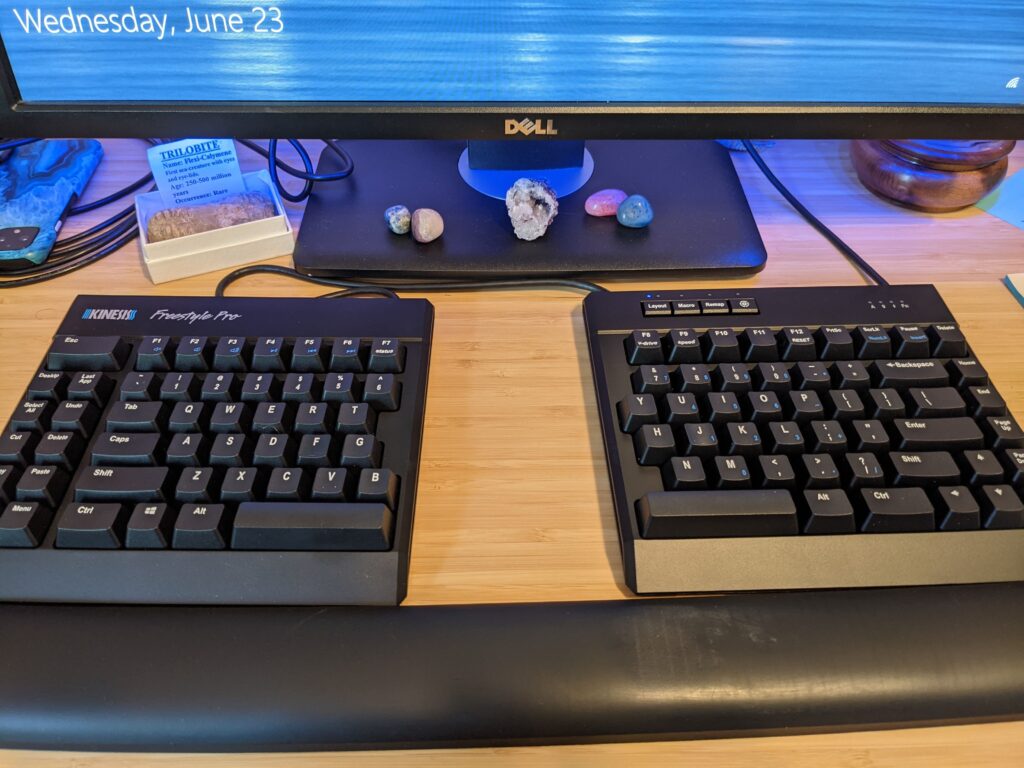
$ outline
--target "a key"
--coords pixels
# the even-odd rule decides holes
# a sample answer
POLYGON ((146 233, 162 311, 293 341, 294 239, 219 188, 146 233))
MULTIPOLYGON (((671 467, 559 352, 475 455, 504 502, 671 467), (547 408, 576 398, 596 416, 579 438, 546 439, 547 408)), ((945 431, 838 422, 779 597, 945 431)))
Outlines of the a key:
POLYGON ((333 462, 332 440, 330 436, 323 434, 305 434, 301 439, 296 456, 296 464, 301 467, 307 467, 316 468, 330 466, 333 462))
POLYGON ((120 549, 123 540, 129 507, 119 504, 66 504, 57 519, 57 527, 55 546, 59 548, 102 549, 120 549))
POLYGON ((806 511, 803 533, 811 535, 855 533, 856 528, 856 520, 853 507, 844 491, 832 489, 810 489, 803 492, 803 500, 806 511))
POLYGON ((294 446, 291 439, 287 435, 271 434, 263 434, 258 437, 252 460, 255 466, 286 467, 294 464, 294 446))
POLYGON ((672 374, 674 369, 664 365, 645 365, 639 367, 631 376, 633 392, 637 394, 645 394, 660 395, 670 393, 673 387, 672 374))
POLYGON ((395 517, 384 503, 311 503, 265 502, 240 504, 235 520, 231 543, 232 549, 243 550, 383 551, 390 549, 395 517))
POLYGON ((705 394, 711 391, 711 376, 706 366, 702 364, 686 364, 679 367, 678 372, 681 392, 700 394, 705 394))
POLYGON ((966 417, 941 419, 897 419, 893 423, 896 430, 898 446, 904 450, 950 450, 980 448, 984 446, 984 439, 981 431, 973 419, 966 417))
POLYGON ((300 373, 316 373, 325 371, 324 360, 325 347, 321 337, 301 337, 296 339, 292 350, 290 370, 300 373))
POLYGON ((1024 527, 1024 505, 1015 491, 1008 485, 982 485, 980 496, 982 507, 982 516, 983 526, 987 529, 1015 529, 1024 527))
POLYGON ((116 336, 89 336, 65 335, 56 337, 52 343, 47 354, 47 369, 53 371, 99 371, 110 372, 119 371, 124 365, 131 350, 131 346, 116 336))
POLYGON ((22 468, 29 465, 33 459, 33 452, 40 439, 40 435, 32 432, 16 432, 8 431, 0 435, 0 464, 22 468))
POLYGON ((285 433, 291 431, 292 423, 288 407, 283 403, 276 403, 262 402, 257 404, 251 425, 251 430, 256 433, 285 433))
POLYGON ((173 529, 174 516, 168 504, 159 503, 157 504, 139 504, 135 505, 126 526, 124 542, 126 548, 133 549, 164 549, 169 546, 173 529))
POLYGON ((204 431, 206 424, 207 408, 203 403, 185 402, 178 402, 173 407, 167 425, 169 431, 173 433, 199 432, 204 431))
MULTIPOLYGON (((361 354, 361 346, 360 339, 339 337, 333 339, 329 370, 333 372, 351 372, 358 373, 364 370, 361 354)), ((660 349, 660 339, 658 345, 660 349)))
POLYGON ((204 336, 182 338, 175 352, 174 370, 181 372, 203 372, 209 370, 208 351, 208 339, 204 336))
POLYGON ((675 453, 675 440, 672 429, 667 425, 656 425, 643 425, 633 436, 636 459, 639 464, 647 466, 658 466, 668 461, 675 453))
POLYGON ((812 389, 820 392, 827 390, 831 387, 831 370, 827 364, 820 362, 800 362, 794 368, 796 384, 799 389, 812 389))
POLYGON ((20 502, 15 501, 8 503, 0 517, 0 548, 33 548, 39 546, 50 526, 53 515, 52 508, 38 502, 20 502))
POLYGON ((174 372, 166 374, 160 386, 159 397, 162 401, 179 402, 191 401, 195 399, 199 389, 198 380, 193 373, 174 372))
POLYGON ((975 498, 966 486, 957 485, 955 486, 945 486, 937 488, 935 497, 937 502, 936 511, 939 529, 943 531, 971 530, 980 528, 980 508, 975 498))
POLYGON ((789 458, 784 455, 763 455, 758 458, 763 488, 791 488, 796 486, 796 476, 789 458))
POLYGON ((930 531, 935 529, 935 509, 922 488, 910 488, 865 488, 859 492, 865 511, 861 528, 862 532, 871 533, 930 531))
POLYGON ((944 387, 940 388, 909 388, 908 393, 912 415, 918 418, 965 416, 967 411, 965 402, 956 389, 951 387, 944 387))
MULTIPOLYGON (((297 433, 304 434, 327 433, 329 429, 328 425, 331 419, 331 410, 326 403, 316 402, 300 403, 297 408, 294 423, 294 429, 297 433)), ((343 409, 351 406, 343 405, 343 409)))
POLYGON ((172 545, 174 549, 215 550, 225 549, 229 535, 230 522, 226 507, 222 504, 186 504, 181 507, 175 523, 172 536, 172 545))
POLYGON ((284 339, 279 337, 260 337, 256 342, 252 351, 252 360, 251 367, 254 372, 282 372, 286 370, 285 362, 284 339))
POLYGON ((397 505, 399 482, 398 477, 390 469, 383 468, 379 469, 364 469, 360 473, 356 491, 356 500, 360 502, 373 502, 382 503, 390 509, 395 510, 397 505))
POLYGON ((869 399, 869 408, 871 419, 894 419, 906 414, 905 405, 897 390, 890 388, 884 389, 870 389, 868 393, 869 399))
POLYGON ((947 368, 952 385, 961 389, 972 386, 981 386, 989 383, 988 374, 976 359, 970 358, 956 358, 948 361, 947 368))
POLYGON ((856 390, 832 390, 827 394, 831 405, 830 416, 834 419, 862 419, 866 414, 865 406, 856 390))
POLYGON ((113 388, 113 382, 101 373, 91 372, 93 373, 78 373, 73 375, 67 389, 67 396, 69 400, 84 401, 90 402, 100 407, 105 405, 113 388))
POLYGON ((803 471, 807 487, 812 489, 817 488, 831 488, 838 487, 840 483, 840 474, 832 457, 828 454, 806 454, 802 456, 803 466, 803 471))
POLYGON ((762 490, 655 492, 644 495, 637 505, 643 538, 704 538, 792 535, 798 532, 797 509, 788 490, 762 490))
POLYGON ((882 359, 890 357, 892 353, 891 337, 883 327, 875 325, 857 327, 853 335, 858 359, 882 359))
POLYGON ((271 501, 300 501, 308 495, 309 487, 309 479, 301 468, 275 468, 271 472, 266 491, 266 500, 271 501))
POLYGON ((209 463, 213 466, 230 466, 234 467, 250 465, 252 458, 252 450, 249 442, 243 434, 219 434, 215 436, 209 455, 209 463))
POLYGON ((717 388, 724 392, 740 392, 749 391, 752 386, 752 380, 746 363, 726 363, 718 366, 713 377, 717 388))
POLYGON ((748 328, 742 334, 740 338, 743 351, 743 360, 750 362, 773 362, 779 360, 779 355, 776 337, 770 328, 748 328))
MULTIPOLYGON (((658 423, 659 415, 657 406, 654 396, 649 394, 634 394, 619 402, 617 408, 621 430, 631 434, 637 432, 642 425, 658 423)), ((696 410, 696 403, 692 406, 696 410)), ((346 407, 342 405, 342 411, 346 407)))
POLYGON ((327 402, 357 402, 356 381, 352 373, 331 373, 326 376, 323 391, 323 399, 327 402))
POLYGON ((734 330, 726 328, 709 329, 703 336, 703 348, 706 361, 710 363, 724 363, 737 362, 741 359, 739 340, 734 330))
POLYGON ((7 428, 11 431, 32 431, 41 432, 47 430, 50 426, 50 419, 55 410, 54 404, 44 400, 26 400, 19 404, 12 415, 7 428))
POLYGON ((867 390, 871 385, 871 377, 863 362, 856 360, 854 361, 841 361, 833 364, 833 374, 837 389, 844 389, 867 390))
POLYGON ((788 366, 783 363, 760 363, 754 370, 754 378, 758 389, 780 392, 789 390, 793 386, 788 366))
POLYGON ((639 330, 633 332, 626 340, 626 352, 628 361, 633 365, 662 364, 664 360, 661 337, 659 332, 639 330))
POLYGON ((821 360, 849 360, 855 357, 854 341, 849 331, 843 327, 831 326, 826 326, 816 330, 815 337, 821 350, 820 356, 821 360))
POLYGON ((885 472, 874 453, 847 453, 844 458, 848 468, 849 485, 851 489, 875 486, 881 486, 885 484, 885 472))
POLYGON ((48 400, 57 402, 65 398, 68 380, 66 376, 59 372, 39 371, 33 378, 29 385, 27 394, 30 399, 37 400, 48 400))
POLYGON ((219 372, 244 372, 247 368, 246 359, 249 352, 249 346, 245 337, 221 337, 215 345, 212 369, 219 372))
POLYGON ((748 392, 748 397, 751 420, 757 423, 765 423, 783 418, 783 411, 781 402, 778 392, 770 391, 748 392))
POLYGON ((1005 401, 991 385, 969 387, 966 392, 967 404, 970 414, 977 418, 988 416, 1004 416, 1007 412, 1005 401))
POLYGON ((667 463, 662 466, 662 477, 665 490, 691 490, 707 488, 707 478, 702 460, 698 457, 672 457, 667 463))
POLYGON ((16 486, 15 491, 15 497, 16 501, 33 502, 39 502, 50 508, 55 508, 60 502, 64 495, 69 479, 68 473, 58 466, 38 466, 34 465, 26 468, 16 486))
POLYGON ((205 440, 201 434, 193 433, 179 433, 172 436, 165 452, 165 460, 168 466, 201 466, 206 462, 207 456, 205 452, 205 440))
POLYGON ((691 456, 711 457, 717 454, 718 448, 718 440, 713 426, 709 423, 685 423, 683 427, 682 442, 684 455, 691 456))
POLYGON ((967 346, 965 338, 957 325, 949 323, 933 324, 927 331, 932 343, 932 354, 936 357, 962 357, 967 355, 967 346))
POLYGON ((159 433, 132 433, 104 432, 97 436, 92 448, 91 463, 97 466, 109 465, 126 466, 153 466, 159 463, 162 437, 159 433))
POLYGON ((259 402, 274 401, 279 398, 280 390, 280 384, 273 373, 250 373, 246 375, 241 391, 241 400, 248 402, 259 402))
POLYGON ((284 401, 301 402, 308 402, 318 399, 318 390, 316 378, 312 373, 290 373, 285 379, 281 394, 284 401))
POLYGON ((825 414, 824 407, 817 392, 813 391, 792 391, 788 393, 789 401, 788 416, 799 423, 806 423, 812 420, 824 418, 825 414))
POLYGON ((216 403, 213 408, 208 427, 211 432, 218 433, 242 433, 248 431, 252 422, 252 414, 246 403, 216 403))
POLYGON ((726 435, 728 440, 727 453, 755 456, 763 451, 761 437, 756 426, 748 421, 743 423, 729 423, 726 427, 726 435))
POLYGON ((106 432, 146 432, 151 433, 160 431, 164 421, 166 412, 166 405, 159 401, 136 402, 132 401, 116 401, 109 409, 106 420, 106 432))
POLYGON ((993 452, 986 450, 966 451, 962 456, 963 471, 969 483, 973 485, 988 484, 999 484, 1004 482, 1004 468, 993 452))
POLYGON ((138 348, 134 370, 144 372, 165 372, 171 370, 170 360, 171 348, 171 338, 166 336, 151 336, 143 338, 138 348))
POLYGON ((670 332, 666 338, 665 343, 666 358, 668 363, 673 364, 702 362, 703 358, 698 334, 691 329, 677 329, 670 332))
POLYGON ((714 465, 718 479, 716 487, 725 490, 737 490, 751 487, 751 476, 746 460, 743 456, 715 456, 714 465))
POLYGON ((225 471, 220 490, 219 498, 222 503, 237 503, 258 500, 264 489, 261 482, 262 478, 258 469, 253 467, 232 467, 225 471))
POLYGON ((170 477, 167 467, 89 467, 77 476, 74 491, 74 500, 80 502, 159 502, 166 501, 169 494, 170 477))
POLYGON ((779 342, 782 352, 782 360, 789 362, 815 360, 817 355, 815 340, 810 330, 804 327, 791 327, 782 329, 779 335, 779 342))
POLYGON ((344 501, 350 494, 355 472, 342 468, 321 468, 316 471, 311 492, 311 500, 316 501, 344 501))
MULTIPOLYGON (((663 417, 662 421, 675 428, 688 423, 697 423, 701 421, 701 416, 698 405, 696 395, 688 393, 666 395, 663 401, 664 407, 662 411, 663 417)), ((658 423, 659 419, 653 418, 642 423, 658 423)), ((633 396, 638 397, 651 397, 649 396, 633 396)), ((620 409, 620 418, 623 413, 620 409)), ((627 432, 636 430, 623 430, 627 432)))
POLYGON ((768 423, 769 433, 769 441, 768 450, 773 453, 796 454, 803 452, 805 443, 803 435, 797 423, 792 421, 782 421, 768 423))
POLYGON ((827 420, 823 421, 811 421, 810 426, 810 432, 809 437, 813 451, 830 453, 846 452, 848 442, 845 431, 840 423, 834 420, 827 420))
POLYGON ((708 417, 712 424, 720 425, 725 423, 742 421, 743 417, 739 402, 735 394, 731 392, 722 392, 720 393, 712 393, 706 396, 708 404, 708 417))
POLYGON ((174 492, 175 499, 180 502, 211 502, 215 495, 214 487, 217 480, 216 470, 211 467, 192 467, 183 469, 174 492))
POLYGON ((929 452, 889 452, 888 457, 894 473, 894 484, 898 486, 915 486, 932 487, 942 485, 953 485, 959 482, 960 478, 959 468, 950 453, 943 451, 931 451, 929 452))
POLYGON ((895 357, 900 359, 915 358, 927 358, 930 354, 931 346, 926 328, 916 325, 897 325, 892 329, 891 336, 895 350, 895 357))
POLYGON ((404 370, 406 350, 397 338, 374 338, 371 342, 367 368, 369 372, 382 373, 399 373, 404 370))
POLYGON ((1024 432, 1012 416, 1004 417, 988 417, 983 421, 990 445, 994 449, 1017 448, 1024 447, 1024 432))
POLYGON ((204 380, 200 392, 200 399, 206 402, 230 402, 236 399, 238 391, 238 381, 234 373, 209 373, 204 380))
POLYGON ((159 393, 159 383, 153 373, 143 372, 128 373, 121 384, 119 391, 119 400, 153 400, 159 393))

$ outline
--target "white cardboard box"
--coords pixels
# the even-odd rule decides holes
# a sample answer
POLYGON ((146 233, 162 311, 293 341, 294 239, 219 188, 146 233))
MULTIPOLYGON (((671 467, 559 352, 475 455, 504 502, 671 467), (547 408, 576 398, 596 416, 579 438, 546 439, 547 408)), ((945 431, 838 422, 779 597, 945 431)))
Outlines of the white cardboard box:
POLYGON ((267 191, 272 198, 277 215, 270 218, 155 243, 148 242, 146 225, 151 215, 166 208, 159 191, 136 197, 136 213, 139 226, 143 269, 148 278, 156 284, 186 277, 292 254, 294 249, 294 234, 279 195, 266 170, 243 175, 248 191, 267 191))

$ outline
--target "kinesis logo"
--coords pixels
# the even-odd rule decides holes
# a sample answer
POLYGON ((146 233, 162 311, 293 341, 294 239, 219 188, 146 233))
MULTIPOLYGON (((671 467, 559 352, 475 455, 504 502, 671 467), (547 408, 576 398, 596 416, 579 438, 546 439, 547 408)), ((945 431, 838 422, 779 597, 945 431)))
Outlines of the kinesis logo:
POLYGON ((83 312, 82 319, 87 320, 134 320, 137 314, 137 309, 87 309, 83 312))
POLYGON ((516 135, 520 133, 526 136, 536 135, 537 136, 553 136, 559 134, 552 119, 542 120, 534 120, 527 118, 520 120, 506 119, 504 133, 510 136, 516 135))

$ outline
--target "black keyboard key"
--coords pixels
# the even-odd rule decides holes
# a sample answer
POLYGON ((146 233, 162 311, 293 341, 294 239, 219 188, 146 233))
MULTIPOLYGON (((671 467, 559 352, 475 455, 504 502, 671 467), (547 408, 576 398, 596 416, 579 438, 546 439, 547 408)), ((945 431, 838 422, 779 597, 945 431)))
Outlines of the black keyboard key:
POLYGON ((941 419, 898 419, 892 422, 896 431, 898 447, 904 450, 956 450, 984 447, 984 438, 980 429, 973 419, 965 417, 941 419))
POLYGON ((911 488, 867 488, 859 491, 865 512, 861 530, 868 533, 911 532, 936 530, 935 509, 922 488, 911 488))
POLYGON ((258 467, 287 467, 294 463, 295 448, 291 439, 288 435, 270 434, 261 434, 257 441, 252 460, 253 464, 258 467))
POLYGON ((18 476, 13 466, 0 466, 0 507, 4 506, 13 499, 18 476))
POLYGON ((779 392, 788 391, 792 386, 792 381, 789 366, 783 363, 760 363, 754 370, 754 377, 757 388, 761 390, 769 390, 779 392))
POLYGON ((730 314, 730 306, 728 300, 700 300, 702 314, 708 315, 730 314))
POLYGON ((670 491, 677 491, 702 489, 707 487, 707 477, 701 458, 695 457, 674 457, 662 466, 662 476, 664 489, 670 491))
POLYGON ((39 371, 33 378, 29 385, 27 394, 30 399, 57 401, 64 399, 68 381, 67 376, 60 372, 44 371, 39 371))
POLYGON ((857 357, 863 360, 883 359, 891 356, 892 352, 891 338, 885 328, 877 325, 859 326, 853 334, 857 357))
POLYGON ((1024 527, 1024 505, 1015 491, 1008 485, 989 485, 981 487, 980 497, 982 505, 982 514, 983 526, 987 529, 1016 529, 1024 527))
POLYGON ((762 453, 762 442, 760 434, 755 424, 748 422, 742 423, 730 423, 726 425, 727 453, 753 456, 762 453))
POLYGON ((968 408, 971 415, 977 418, 988 416, 1004 416, 1007 412, 1005 401, 991 385, 968 387, 966 394, 968 408))
POLYGON ((394 523, 393 512, 383 503, 305 503, 267 502, 263 503, 245 503, 240 505, 235 520, 231 543, 232 548, 242 550, 381 551, 390 549, 394 523))
POLYGON ((853 489, 867 487, 881 486, 885 484, 885 473, 875 453, 848 453, 844 456, 847 467, 847 472, 849 479, 849 486, 853 489))
POLYGON ((791 419, 800 423, 806 423, 812 420, 824 418, 825 410, 818 393, 814 391, 792 391, 788 393, 789 403, 788 415, 791 419))
POLYGON ((739 338, 732 329, 724 328, 709 329, 704 335, 702 344, 706 362, 713 363, 737 362, 741 359, 739 338))
POLYGON ((33 548, 39 546, 50 526, 53 515, 52 508, 37 502, 19 502, 15 501, 8 504, 0 515, 0 548, 33 548))
POLYGON ((891 335, 895 349, 894 356, 901 359, 914 358, 928 358, 931 352, 931 344, 925 327, 917 325, 897 325, 892 330, 891 335))
POLYGON ((918 418, 941 417, 953 417, 966 415, 967 410, 965 402, 956 389, 951 387, 944 387, 940 388, 909 388, 908 393, 908 403, 912 411, 911 415, 918 418))
POLYGON ((203 372, 209 370, 209 345, 207 337, 203 336, 187 337, 181 340, 175 352, 174 370, 181 372, 203 372))
POLYGON ((371 435, 364 435, 350 434, 345 436, 340 459, 340 463, 343 467, 362 468, 375 468, 380 466, 383 449, 381 442, 371 435))
POLYGON ((856 390, 832 390, 828 393, 831 406, 830 413, 831 418, 848 420, 855 419, 863 419, 866 414, 865 406, 856 390))
POLYGON ((250 465, 252 458, 252 447, 244 435, 235 433, 236 434, 218 434, 214 439, 209 455, 209 463, 213 466, 229 466, 234 467, 250 465))
POLYGON ((965 338, 957 325, 948 323, 933 324, 927 332, 932 344, 932 354, 936 357, 964 357, 968 352, 965 338))
POLYGON ((719 425, 731 422, 737 422, 742 420, 743 416, 739 402, 735 393, 731 392, 722 392, 718 393, 712 393, 706 396, 708 404, 708 419, 714 424, 719 425))
POLYGON ((74 500, 81 502, 91 501, 100 502, 161 502, 167 500, 171 478, 168 469, 164 467, 90 467, 79 474, 75 482, 74 493, 74 500))
POLYGON ((248 431, 252 422, 252 416, 249 407, 244 403, 231 402, 233 403, 215 403, 208 426, 210 431, 216 433, 242 433, 248 431))
POLYGON ((714 465, 718 479, 716 487, 723 490, 737 490, 751 487, 751 475, 746 460, 743 456, 715 456, 714 465))
POLYGON ((27 466, 33 462, 34 449, 41 439, 38 433, 22 431, 23 432, 9 431, 0 435, 0 465, 8 465, 20 468, 27 466))
MULTIPOLYGON (((697 423, 701 421, 701 416, 696 395, 688 393, 666 395, 663 401, 664 407, 662 413, 663 417, 662 421, 675 428, 688 423, 697 423)), ((656 418, 643 423, 659 423, 656 418)))
POLYGON ((319 373, 325 370, 324 360, 325 346, 321 337, 297 338, 292 350, 290 370, 301 373, 319 373))
POLYGON ((952 384, 961 389, 972 386, 981 386, 989 383, 988 374, 976 359, 970 358, 951 359, 947 365, 947 369, 952 384))
POLYGON ((1003 466, 992 452, 987 450, 966 451, 962 457, 963 471, 968 483, 973 485, 988 484, 998 484, 1003 483, 1005 479, 1003 466))
POLYGON ((807 487, 812 489, 819 488, 837 488, 840 484, 840 473, 832 457, 828 454, 806 454, 802 456, 803 464, 803 475, 806 480, 807 487))
POLYGON ((251 467, 233 467, 226 470, 221 484, 219 496, 220 501, 226 503, 238 503, 259 500, 264 490, 262 482, 262 476, 257 468, 251 467))
POLYGON ((633 372, 631 379, 634 394, 645 394, 660 395, 670 393, 673 387, 673 378, 672 374, 675 369, 665 365, 643 365, 633 372))
POLYGON ((906 407, 897 390, 890 388, 884 389, 872 389, 868 391, 870 416, 874 419, 893 419, 906 415, 906 407))
POLYGON ((802 453, 805 449, 806 442, 798 423, 791 421, 782 421, 768 423, 768 431, 769 439, 768 450, 773 453, 792 454, 802 453))
POLYGON ((15 489, 15 497, 16 501, 39 502, 50 508, 55 508, 60 502, 63 497, 67 487, 69 476, 62 468, 55 466, 38 466, 34 465, 28 467, 23 471, 15 489))
POLYGON ((9 431, 28 431, 43 432, 50 428, 50 419, 55 410, 54 403, 44 400, 26 400, 19 404, 14 411, 7 427, 9 431))
POLYGON ((810 389, 822 392, 828 390, 831 386, 831 369, 827 364, 820 362, 800 362, 793 369, 796 386, 801 389, 810 389))
POLYGON ((398 411, 401 399, 401 383, 396 379, 394 374, 388 373, 368 375, 364 383, 362 398, 364 402, 371 404, 376 411, 398 411))
POLYGON ((91 456, 91 464, 98 466, 108 465, 129 466, 154 466, 160 463, 162 435, 158 433, 130 433, 104 432, 97 437, 93 445, 91 456))
POLYGON ((355 376, 351 373, 330 373, 326 377, 323 390, 323 399, 327 402, 356 402, 357 397, 355 376))
POLYGON ((856 520, 853 507, 845 492, 841 490, 812 489, 803 491, 803 500, 806 511, 803 533, 811 535, 855 533, 856 529, 856 520))
POLYGON ((135 370, 145 372, 163 372, 171 370, 170 357, 171 351, 171 338, 166 336, 151 336, 143 338, 138 348, 135 365, 135 370))
POLYGON ((373 434, 376 427, 377 418, 376 413, 369 404, 365 403, 346 404, 339 407, 334 431, 344 434, 373 434))
POLYGON ((938 360, 880 360, 871 364, 875 386, 884 388, 889 387, 900 389, 906 389, 912 387, 920 387, 931 388, 949 386, 949 375, 947 371, 938 360))
POLYGON ((172 546, 176 549, 205 550, 217 550, 226 548, 229 535, 230 519, 226 506, 222 504, 186 504, 181 507, 175 523, 172 536, 172 546))
POLYGON ((266 489, 266 501, 300 501, 308 495, 309 489, 309 479, 302 469, 289 467, 290 468, 276 468, 271 471, 269 480, 266 489))
POLYGON ((1024 447, 1024 432, 1012 416, 1004 417, 988 417, 983 421, 990 445, 994 449, 1018 448, 1024 447))
POLYGON ((260 337, 256 342, 252 351, 252 360, 251 367, 254 372, 282 372, 286 370, 285 361, 285 340, 280 337, 260 337))
POLYGON ((647 466, 660 466, 669 460, 675 453, 675 440, 672 429, 667 425, 657 425, 643 425, 633 436, 636 459, 639 464, 647 466))
POLYGON ((792 535, 798 533, 797 510, 789 490, 741 490, 726 491, 653 492, 645 495, 636 503, 642 535, 646 538, 704 538, 792 535))
POLYGON ((167 429, 173 433, 203 432, 206 426, 207 406, 201 403, 187 402, 179 402, 174 405, 168 420, 167 429))
POLYGON ((752 381, 748 366, 744 363, 726 363, 718 366, 714 374, 715 386, 723 392, 742 392, 749 391, 752 386, 752 381))
POLYGON ((101 371, 112 372, 119 371, 124 365, 131 350, 130 346, 117 336, 89 336, 65 335, 54 339, 47 355, 47 368, 52 371, 101 371))
POLYGON ((782 420, 784 416, 779 392, 771 391, 758 391, 748 393, 749 410, 751 415, 751 420, 757 423, 765 423, 776 420, 782 420))
POLYGON ((207 457, 205 450, 205 438, 199 433, 179 433, 172 435, 165 453, 165 461, 168 466, 200 466, 206 463, 207 457))
POLYGON ((174 516, 169 506, 162 504, 141 504, 135 505, 126 526, 124 542, 125 547, 131 549, 165 549, 169 547, 173 530, 174 516))
POLYGON ((201 400, 207 402, 231 402, 237 398, 239 386, 238 380, 234 373, 210 373, 204 378, 199 395, 201 400))
POLYGON ((350 497, 355 472, 344 468, 321 468, 316 471, 311 492, 311 500, 316 501, 343 501, 350 497))
POLYGON ((280 383, 272 373, 260 372, 262 373, 251 373, 246 375, 241 391, 241 400, 249 402, 264 402, 277 400, 280 393, 280 383))
POLYGON ((763 455, 758 458, 763 488, 793 488, 796 484, 796 475, 790 460, 786 455, 763 455))
POLYGON ((810 426, 809 440, 812 450, 816 452, 833 453, 846 452, 848 445, 848 441, 845 430, 839 422, 834 420, 826 420, 824 421, 811 421, 810 426))
POLYGON ((1009 475, 1009 480, 1015 487, 1020 488, 1024 485, 1024 450, 1018 450, 1010 449, 1004 451, 1002 455, 1004 465, 1009 475))
POLYGON ((406 349, 396 338, 374 338, 371 343, 367 368, 369 372, 382 373, 399 373, 404 370, 406 349))
POLYGON ((659 416, 657 404, 653 395, 645 394, 635 394, 626 398, 618 404, 617 408, 619 417, 620 430, 631 434, 637 432, 642 425, 658 423, 659 416))
POLYGON ((661 335, 655 331, 638 330, 633 332, 626 340, 626 352, 628 361, 633 365, 660 364, 664 362, 661 335))
POLYGON ((291 373, 286 376, 281 395, 284 401, 299 402, 308 402, 318 399, 318 383, 315 376, 311 373, 291 373))
POLYGON ((688 423, 683 425, 682 440, 682 454, 690 456, 712 457, 718 453, 718 440, 713 426, 709 423, 688 423))
POLYGON ((790 362, 815 360, 817 356, 816 344, 812 332, 806 327, 790 327, 782 330, 779 336, 779 342, 782 352, 782 360, 790 362))
POLYGON ((698 334, 691 329, 677 329, 670 332, 665 341, 667 354, 666 358, 668 363, 674 364, 687 363, 697 363, 702 362, 703 358, 698 334))
MULTIPOLYGON (((296 432, 302 434, 324 434, 328 432, 332 414, 330 408, 326 403, 318 402, 301 403, 297 407, 293 427, 296 432)), ((340 406, 345 408, 350 406, 340 406)))
POLYGON ((215 486, 218 479, 215 468, 209 467, 190 467, 182 471, 174 492, 175 499, 180 502, 211 502, 216 495, 215 486))
POLYGON ((747 328, 740 336, 743 353, 743 360, 750 362, 773 362, 779 360, 779 354, 777 340, 771 329, 765 328, 747 328))
MULTIPOLYGON (((360 339, 348 338, 334 338, 332 344, 332 350, 329 369, 333 372, 362 372, 364 369, 361 354, 361 344, 360 339)), ((660 349, 660 339, 658 345, 660 349)))
POLYGON ((79 373, 73 375, 67 389, 67 396, 69 400, 82 401, 87 401, 101 407, 106 404, 114 385, 112 381, 101 373, 79 373))
POLYGON ((162 401, 183 402, 195 400, 199 392, 199 381, 193 373, 174 372, 165 374, 160 386, 159 397, 162 401))
POLYGON ((159 432, 163 426, 165 414, 167 409, 164 403, 157 401, 148 402, 118 401, 113 404, 108 412, 106 420, 106 432, 159 432))
POLYGON ((975 498, 965 485, 939 487, 935 496, 937 504, 936 509, 939 530, 946 531, 969 530, 977 530, 980 526, 980 508, 975 498))
POLYGON ((159 388, 159 382, 153 373, 145 372, 128 373, 121 384, 118 396, 120 400, 151 400, 158 396, 159 388))
POLYGON ((869 451, 876 452, 886 450, 890 447, 890 438, 882 422, 877 420, 860 420, 853 423, 853 443, 857 451, 869 451))
POLYGON ((291 431, 292 425, 290 413, 287 404, 262 402, 257 404, 251 424, 251 430, 255 433, 286 433, 291 431))
POLYGON ((931 487, 943 485, 956 485, 960 480, 960 471, 951 454, 946 451, 929 451, 927 452, 889 452, 888 457, 893 470, 893 481, 895 485, 931 487))
POLYGON ((821 350, 820 355, 821 360, 849 360, 855 358, 855 349, 853 337, 847 329, 837 326, 825 326, 816 330, 815 337, 821 350))
POLYGON ((118 504, 67 504, 63 509, 57 519, 57 527, 55 546, 59 548, 104 549, 118 549, 122 545, 129 507, 118 504))
POLYGON ((247 370, 247 363, 246 359, 249 353, 249 346, 245 337, 223 337, 218 340, 214 350, 212 370, 220 372, 243 372, 247 370))
POLYGON ((871 385, 871 377, 864 363, 860 361, 842 361, 834 364, 832 369, 836 388, 846 389, 867 390, 871 385))
POLYGON ((324 434, 307 434, 302 436, 296 456, 296 464, 301 467, 307 467, 316 468, 329 466, 333 464, 334 455, 332 438, 324 434))
POLYGON ((680 391, 689 393, 704 394, 710 392, 712 388, 710 373, 706 365, 700 364, 684 364, 679 367, 678 373, 680 384, 680 391))
POLYGON ((390 509, 395 510, 397 505, 399 481, 397 476, 389 469, 384 468, 380 469, 365 469, 360 472, 356 493, 356 500, 363 503, 373 502, 382 503, 390 509))

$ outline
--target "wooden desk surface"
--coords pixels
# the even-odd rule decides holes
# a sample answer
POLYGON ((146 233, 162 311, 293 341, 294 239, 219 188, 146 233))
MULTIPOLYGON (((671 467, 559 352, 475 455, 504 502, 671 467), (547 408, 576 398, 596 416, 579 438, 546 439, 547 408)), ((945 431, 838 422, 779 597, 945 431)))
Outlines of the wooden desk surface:
MULTIPOLYGON (((437 310, 407 604, 613 599, 626 597, 578 294, 550 290, 426 294, 437 310)), ((854 178, 845 142, 782 142, 765 154, 775 171, 805 203, 893 283, 935 282, 1014 413, 1024 417, 1024 311, 999 281, 1006 273, 1024 271, 1024 232, 975 209, 939 217, 899 209, 873 198, 854 178)), ((998 765, 1024 762, 1024 722, 873 733, 721 741, 502 750, 288 756, 214 756, 190 760, 189 765, 459 765, 499 756, 510 764, 543 758, 547 764, 675 763, 689 757, 714 765, 736 765, 746 753, 763 765, 796 765, 798 749, 805 764, 924 765, 998 765)), ((137 246, 129 246, 100 264, 47 284, 0 293, 0 413, 10 413, 73 297, 81 293, 211 295, 220 272, 153 287, 140 272, 137 246)), ((766 270, 749 278, 618 282, 608 285, 619 289, 861 284, 861 275, 786 205, 745 155, 734 158, 770 256, 766 270)), ((145 148, 139 141, 106 141, 108 155, 88 193, 99 197, 143 173, 145 148)), ((0 765, 172 765, 181 758, 0 752, 0 765)), ((231 289, 234 295, 315 295, 323 290, 280 279, 259 277, 231 289)), ((69 232, 100 220, 95 214, 71 222, 69 232)), ((1011 157, 1011 172, 1024 166, 1024 148, 1011 157)), ((245 164, 256 169, 262 162, 243 149, 245 164)), ((298 226, 302 208, 292 207, 293 222, 298 226)))

